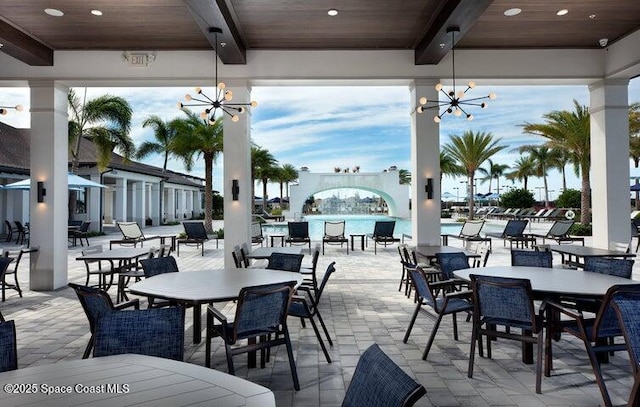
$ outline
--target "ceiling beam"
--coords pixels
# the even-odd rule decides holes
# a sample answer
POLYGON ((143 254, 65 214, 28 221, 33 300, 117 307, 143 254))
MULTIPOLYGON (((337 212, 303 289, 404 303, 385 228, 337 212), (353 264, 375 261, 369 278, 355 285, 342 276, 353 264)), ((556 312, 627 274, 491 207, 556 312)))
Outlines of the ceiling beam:
POLYGON ((0 44, 3 44, 0 50, 1 51, 31 66, 53 66, 53 49, 18 29, 0 18, 0 44))
POLYGON ((197 24, 212 46, 213 49, 217 49, 217 54, 223 64, 246 64, 246 48, 242 41, 242 38, 233 18, 233 10, 230 8, 225 0, 184 0, 184 1, 197 24), (211 27, 217 27, 222 30, 222 34, 218 34, 218 41, 226 45, 216 47, 214 33, 209 32, 211 27))
POLYGON ((447 28, 451 26, 456 26, 460 28, 460 34, 456 36, 456 42, 465 35, 467 31, 471 29, 476 20, 480 17, 494 0, 447 0, 442 3, 440 8, 431 22, 415 49, 415 65, 434 64, 439 63, 449 51, 450 35, 447 35, 447 28), (441 47, 443 43, 448 45, 441 47))

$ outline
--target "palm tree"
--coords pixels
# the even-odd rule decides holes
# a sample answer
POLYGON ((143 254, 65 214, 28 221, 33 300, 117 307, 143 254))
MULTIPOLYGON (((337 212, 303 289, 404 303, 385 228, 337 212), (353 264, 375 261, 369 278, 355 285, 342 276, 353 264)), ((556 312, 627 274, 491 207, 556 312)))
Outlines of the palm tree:
MULTIPOLYGON (((283 164, 280 168, 280 176, 283 183, 284 181, 286 188, 286 197, 289 198, 289 184, 297 180, 299 176, 298 171, 294 165, 290 164, 283 164)), ((282 198, 282 190, 281 192, 281 200, 282 198)))
POLYGON ((143 123, 143 127, 152 127, 154 131, 154 135, 155 141, 144 141, 139 147, 135 155, 136 159, 142 159, 151 154, 162 154, 164 158, 163 163, 163 172, 166 172, 168 160, 169 156, 172 154, 172 144, 176 134, 175 127, 172 122, 165 122, 158 116, 154 115, 147 118, 143 123))
POLYGON ((82 139, 88 139, 96 145, 98 157, 96 157, 99 169, 103 171, 110 162, 112 152, 116 150, 126 159, 131 159, 135 150, 135 146, 129 135, 131 124, 132 109, 128 102, 121 97, 105 95, 86 101, 86 89, 82 101, 72 88, 68 92, 69 112, 68 134, 72 166, 71 171, 76 174, 79 164, 79 154, 82 139))
POLYGON ((267 184, 269 179, 275 176, 275 171, 274 169, 277 165, 277 161, 269 151, 258 146, 252 146, 251 157, 252 160, 251 165, 251 172, 252 180, 262 180, 263 184, 263 210, 266 210, 267 190, 267 184))
POLYGON ((505 177, 513 182, 513 181, 518 180, 523 182, 523 187, 526 191, 528 188, 528 178, 535 175, 535 162, 531 156, 522 156, 513 164, 511 172, 506 174, 505 177))
POLYGON ((187 171, 191 171, 194 164, 194 158, 202 157, 205 165, 205 216, 204 221, 207 232, 212 234, 213 186, 213 165, 219 155, 223 150, 223 128, 222 119, 218 118, 211 124, 206 120, 202 120, 199 115, 194 113, 188 109, 184 108, 181 110, 188 116, 183 119, 176 119, 171 123, 175 130, 175 136, 173 140, 173 151, 177 156, 181 158, 187 171))
POLYGON ((497 179, 496 180, 496 190, 499 194, 500 187, 499 185, 500 177, 504 176, 505 172, 509 167, 508 165, 495 163, 490 159, 488 159, 488 168, 479 168, 478 171, 486 176, 481 180, 485 181, 489 180, 489 187, 488 192, 491 193, 491 187, 493 178, 497 179))
POLYGON ((549 207, 548 190, 548 182, 547 177, 549 168, 554 166, 556 158, 552 149, 546 146, 532 145, 525 145, 518 148, 519 153, 527 152, 529 153, 529 157, 533 159, 535 175, 539 177, 543 178, 544 189, 545 193, 545 207, 549 207))
POLYGON ((469 219, 473 219, 474 215, 474 196, 473 183, 476 172, 484 162, 506 147, 499 144, 501 140, 500 138, 494 140, 494 136, 490 133, 481 132, 465 131, 462 136, 455 135, 451 136, 451 141, 443 146, 443 151, 456 160, 465 171, 469 188, 469 219))
POLYGON ((411 172, 405 169, 401 169, 398 171, 399 175, 399 184, 402 185, 411 185, 411 172))
POLYGON ((574 99, 574 111, 553 111, 542 116, 546 122, 541 124, 526 123, 523 127, 524 132, 541 136, 547 138, 546 146, 553 148, 565 148, 572 152, 572 162, 579 167, 581 178, 581 215, 580 222, 587 225, 590 221, 590 129, 590 114, 587 106, 582 106, 574 99))
POLYGON ((441 150, 439 155, 440 167, 440 180, 441 182, 444 175, 455 177, 461 176, 466 174, 465 170, 460 166, 452 156, 441 150))

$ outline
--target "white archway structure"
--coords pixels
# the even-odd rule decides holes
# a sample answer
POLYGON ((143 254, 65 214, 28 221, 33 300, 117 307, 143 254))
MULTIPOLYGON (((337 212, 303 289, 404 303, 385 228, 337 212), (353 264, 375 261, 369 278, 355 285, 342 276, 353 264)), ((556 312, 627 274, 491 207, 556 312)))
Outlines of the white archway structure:
POLYGON ((391 171, 376 173, 313 173, 306 171, 299 171, 298 184, 290 187, 290 215, 301 212, 306 199, 316 193, 334 189, 346 188, 359 189, 369 191, 381 196, 387 202, 390 217, 410 218, 409 197, 409 185, 400 185, 399 171, 391 171))

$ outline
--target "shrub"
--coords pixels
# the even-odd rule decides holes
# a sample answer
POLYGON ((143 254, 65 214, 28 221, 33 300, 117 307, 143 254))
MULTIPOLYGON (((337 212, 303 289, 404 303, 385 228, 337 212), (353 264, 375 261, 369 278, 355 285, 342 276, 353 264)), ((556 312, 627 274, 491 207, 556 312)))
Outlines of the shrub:
POLYGON ((561 193, 556 201, 556 206, 562 208, 581 208, 581 193, 579 190, 571 189, 567 189, 561 193))
POLYGON ((447 219, 452 218, 452 214, 449 212, 443 212, 445 211, 441 212, 441 218, 445 218, 447 219))
POLYGON ((214 234, 217 235, 218 239, 223 239, 224 237, 224 230, 225 229, 221 228, 216 231, 214 231, 214 234))
POLYGON ((533 193, 525 189, 512 189, 512 190, 500 195, 500 201, 502 206, 509 208, 528 208, 533 207, 536 201, 533 196, 533 193))
POLYGON ((576 223, 570 228, 569 233, 570 235, 583 236, 592 236, 592 225, 590 224, 584 224, 576 223))

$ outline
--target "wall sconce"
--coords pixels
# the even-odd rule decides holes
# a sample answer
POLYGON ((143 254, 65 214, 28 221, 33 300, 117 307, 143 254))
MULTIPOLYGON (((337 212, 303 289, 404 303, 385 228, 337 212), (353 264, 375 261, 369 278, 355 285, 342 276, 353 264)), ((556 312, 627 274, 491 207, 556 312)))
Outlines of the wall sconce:
POLYGON ((240 193, 239 186, 239 182, 237 179, 233 179, 232 182, 232 186, 231 190, 232 194, 232 200, 234 201, 238 201, 239 199, 239 191, 240 193))
POLYGON ((427 178, 427 181, 425 187, 425 192, 427 196, 428 201, 429 200, 433 199, 433 179, 431 178, 427 178))
POLYGON ((37 184, 37 202, 40 203, 44 202, 44 196, 46 196, 46 190, 44 187, 44 182, 40 181, 38 181, 37 184))

